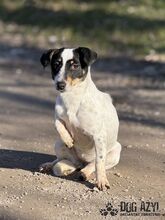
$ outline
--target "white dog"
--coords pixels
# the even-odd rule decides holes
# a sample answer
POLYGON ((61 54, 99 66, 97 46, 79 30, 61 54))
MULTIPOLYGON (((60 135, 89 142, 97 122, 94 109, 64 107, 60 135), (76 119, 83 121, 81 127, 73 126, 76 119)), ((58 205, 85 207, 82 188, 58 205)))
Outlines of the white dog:
POLYGON ((95 170, 96 172, 97 187, 101 190, 109 187, 109 183, 106 174, 106 169, 110 169, 118 163, 120 158, 121 146, 117 140, 119 123, 117 114, 115 108, 109 95, 98 90, 91 78, 90 67, 97 57, 96 53, 88 48, 82 47, 72 49, 63 48, 59 49, 51 49, 49 50, 41 56, 41 62, 44 67, 50 64, 53 78, 56 88, 59 92, 55 105, 55 125, 59 135, 59 140, 56 141, 55 146, 55 150, 57 158, 55 161, 46 163, 40 166, 40 171, 45 171, 52 169, 54 174, 57 176, 65 176, 72 173, 76 170, 80 169, 81 178, 88 179, 95 170))

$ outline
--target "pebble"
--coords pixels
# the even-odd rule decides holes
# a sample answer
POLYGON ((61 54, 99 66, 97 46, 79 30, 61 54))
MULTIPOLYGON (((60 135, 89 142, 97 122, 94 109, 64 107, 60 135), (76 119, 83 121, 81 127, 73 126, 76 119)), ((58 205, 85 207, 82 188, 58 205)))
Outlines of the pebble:
POLYGON ((123 176, 119 173, 114 173, 114 175, 116 175, 117 177, 121 177, 123 176))
POLYGON ((124 189, 123 192, 128 192, 128 189, 124 189))
POLYGON ((130 179, 129 175, 128 177, 127 175, 126 179, 130 179))
POLYGON ((130 145, 127 145, 126 148, 132 148, 134 146, 130 145))
POLYGON ((95 187, 89 191, 95 192, 99 192, 99 189, 96 187, 95 187))

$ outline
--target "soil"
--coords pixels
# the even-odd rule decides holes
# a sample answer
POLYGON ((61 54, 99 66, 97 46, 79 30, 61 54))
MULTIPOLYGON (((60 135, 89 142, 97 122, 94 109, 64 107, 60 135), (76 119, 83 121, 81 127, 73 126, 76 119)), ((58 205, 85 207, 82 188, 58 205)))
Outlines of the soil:
POLYGON ((49 70, 44 71, 39 62, 40 50, 36 50, 20 47, 1 46, 0 65, 0 184, 0 219, 43 220, 70 219, 105 219, 105 217, 101 215, 100 210, 104 208, 109 201, 118 211, 115 218, 109 212, 103 211, 107 219, 163 219, 165 216, 143 217, 139 217, 120 216, 120 202, 135 202, 139 207, 142 201, 159 202, 159 209, 161 214, 165 213, 165 107, 165 64, 160 62, 156 62, 141 60, 134 60, 130 58, 118 57, 102 58, 93 66, 92 71, 93 80, 100 89, 107 92, 112 95, 116 107, 119 115, 120 123, 119 140, 122 145, 122 150, 120 163, 114 168, 107 172, 109 182, 111 187, 106 191, 99 191, 94 186, 94 175, 90 182, 81 182, 74 178, 59 178, 52 175, 42 174, 38 172, 38 166, 42 163, 53 160, 55 156, 53 146, 56 139, 54 124, 54 102, 57 95, 52 83, 49 70))

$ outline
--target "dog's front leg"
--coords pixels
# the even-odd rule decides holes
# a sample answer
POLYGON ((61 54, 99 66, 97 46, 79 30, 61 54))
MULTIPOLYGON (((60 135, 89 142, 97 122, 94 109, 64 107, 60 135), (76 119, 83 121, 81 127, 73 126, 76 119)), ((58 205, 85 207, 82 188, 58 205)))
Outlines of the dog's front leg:
POLYGON ((73 140, 70 133, 69 133, 64 124, 60 119, 56 119, 55 121, 55 125, 58 132, 62 140, 69 148, 73 147, 73 140))
POLYGON ((96 168, 96 173, 97 187, 100 189, 98 190, 103 190, 110 187, 109 183, 107 179, 105 167, 106 159, 106 142, 104 137, 98 137, 94 138, 95 142, 96 158, 95 166, 96 168))

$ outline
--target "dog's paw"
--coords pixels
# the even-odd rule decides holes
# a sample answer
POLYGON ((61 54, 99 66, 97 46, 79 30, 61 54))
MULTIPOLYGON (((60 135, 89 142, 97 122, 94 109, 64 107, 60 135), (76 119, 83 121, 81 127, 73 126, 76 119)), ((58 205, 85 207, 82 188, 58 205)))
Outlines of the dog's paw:
POLYGON ((53 166, 51 162, 46 162, 48 163, 41 164, 39 167, 39 172, 44 173, 49 173, 52 169, 53 166))
POLYGON ((98 189, 102 191, 110 188, 110 186, 109 182, 106 177, 98 177, 97 180, 97 184, 96 184, 98 188, 98 189))
POLYGON ((107 216, 108 215, 108 211, 105 209, 100 209, 100 214, 103 216, 107 216))
POLYGON ((74 146, 74 142, 72 138, 65 138, 64 141, 66 145, 68 148, 72 148, 74 146))

